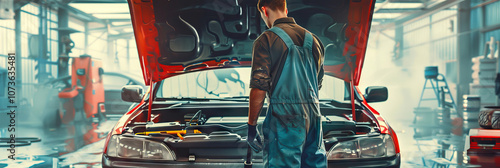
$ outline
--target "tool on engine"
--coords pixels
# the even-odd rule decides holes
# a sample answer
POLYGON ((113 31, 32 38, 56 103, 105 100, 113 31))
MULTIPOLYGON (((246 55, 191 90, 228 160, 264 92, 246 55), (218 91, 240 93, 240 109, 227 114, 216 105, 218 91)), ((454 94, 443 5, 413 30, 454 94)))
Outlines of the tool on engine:
POLYGON ((198 110, 192 117, 191 114, 188 114, 184 116, 186 123, 186 125, 190 125, 188 126, 195 125, 202 125, 204 124, 206 120, 204 115, 202 114, 202 110, 198 110))
MULTIPOLYGON (((162 133, 164 134, 179 135, 183 135, 188 133, 187 130, 174 130, 172 131, 153 131, 139 132, 135 134, 138 135, 147 135, 156 133, 157 134, 162 134, 162 133)), ((194 129, 192 133, 198 134, 196 133, 203 133, 197 129, 194 129)), ((180 137, 182 136, 178 136, 180 137)))

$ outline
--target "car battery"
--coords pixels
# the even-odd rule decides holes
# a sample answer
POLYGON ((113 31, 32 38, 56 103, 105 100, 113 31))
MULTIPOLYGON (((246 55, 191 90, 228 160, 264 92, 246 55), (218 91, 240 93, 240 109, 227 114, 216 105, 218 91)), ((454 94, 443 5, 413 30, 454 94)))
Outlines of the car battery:
POLYGON ((325 137, 334 136, 341 136, 352 135, 356 133, 356 125, 354 121, 352 121, 340 116, 322 116, 322 129, 325 135, 325 137))
POLYGON ((469 163, 472 165, 480 165, 483 167, 500 167, 500 130, 496 129, 488 129, 478 128, 476 129, 471 129, 469 132, 469 137, 467 138, 466 147, 469 146, 468 151, 467 149, 467 154, 469 158, 469 163))

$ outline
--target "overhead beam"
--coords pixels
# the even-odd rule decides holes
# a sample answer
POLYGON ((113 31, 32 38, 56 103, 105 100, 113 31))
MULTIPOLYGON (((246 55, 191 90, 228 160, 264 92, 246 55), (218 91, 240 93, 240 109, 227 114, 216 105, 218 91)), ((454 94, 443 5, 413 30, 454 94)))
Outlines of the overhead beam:
POLYGON ((372 19, 372 22, 378 22, 383 23, 394 22, 394 19, 380 19, 374 18, 376 19, 372 19))
POLYGON ((110 14, 131 14, 128 12, 98 12, 94 13, 88 13, 91 14, 99 14, 103 15, 110 14))
POLYGON ((32 1, 26 0, 17 0, 15 1, 14 2, 14 10, 16 10, 20 9, 27 4, 31 2, 32 1))
POLYGON ((72 7, 65 3, 59 2, 57 1, 55 4, 57 7, 62 8, 68 11, 68 13, 73 14, 71 15, 81 20, 88 22, 95 22, 105 24, 107 24, 107 21, 103 20, 93 16, 93 15, 86 13, 73 7, 72 7))
POLYGON ((105 19, 109 22, 131 22, 131 19, 129 18, 125 19, 105 19))
POLYGON ((426 3, 430 0, 388 0, 392 3, 426 3))
POLYGON ((127 3, 127 0, 72 0, 71 3, 127 3))
POLYGON ((132 25, 131 24, 127 24, 123 25, 114 26, 110 24, 109 26, 101 27, 97 28, 89 29, 89 31, 95 31, 108 30, 108 28, 110 29, 117 30, 129 28, 132 28, 132 25))
POLYGON ((415 21, 429 16, 439 11, 441 11, 451 7, 458 4, 465 0, 447 0, 428 8, 418 11, 413 12, 407 15, 406 15, 396 18, 394 23, 389 23, 373 26, 372 29, 379 30, 394 28, 397 26, 404 25, 415 21))
POLYGON ((382 8, 375 12, 376 13, 406 13, 420 11, 424 9, 425 8, 382 8))
POLYGON ((426 3, 430 1, 431 0, 377 0, 376 3, 378 4, 383 3, 387 1, 391 2, 392 3, 426 3))
POLYGON ((447 0, 430 8, 425 9, 420 11, 415 12, 401 18, 396 19, 396 24, 401 25, 403 25, 429 16, 437 12, 451 7, 458 4, 465 0, 447 0))
POLYGON ((134 37, 134 33, 132 32, 128 32, 130 33, 122 33, 114 35, 108 35, 108 40, 124 39, 132 39, 130 38, 134 37))
POLYGON ((500 24, 495 24, 497 25, 493 25, 486 27, 485 27, 481 29, 480 30, 481 33, 485 33, 491 31, 500 29, 500 24))
POLYGON ((487 1, 472 7, 470 8, 473 9, 485 6, 495 2, 498 2, 500 0, 489 0, 491 1, 487 1))

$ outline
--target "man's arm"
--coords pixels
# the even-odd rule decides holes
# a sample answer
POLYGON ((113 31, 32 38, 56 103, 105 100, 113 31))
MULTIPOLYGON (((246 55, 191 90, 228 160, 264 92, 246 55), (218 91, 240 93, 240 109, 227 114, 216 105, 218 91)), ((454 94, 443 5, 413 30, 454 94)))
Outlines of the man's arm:
POLYGON ((321 41, 317 36, 313 34, 314 38, 314 44, 313 44, 317 49, 318 50, 314 50, 314 53, 317 57, 317 61, 318 71, 317 75, 318 79, 318 89, 320 89, 322 88, 322 84, 324 73, 324 66, 323 68, 325 56, 324 53, 324 47, 321 41))
POLYGON ((251 88, 249 99, 251 99, 249 101, 248 124, 252 125, 256 125, 262 108, 263 106, 266 95, 266 91, 261 90, 257 88, 251 88))
POLYGON ((263 150, 262 149, 263 144, 259 134, 258 135, 257 127, 257 123, 264 101, 267 92, 257 88, 252 88, 250 92, 249 109, 249 113, 248 115, 249 117, 247 135, 247 142, 250 148, 252 148, 257 153, 263 150))
POLYGON ((323 78, 324 74, 324 68, 322 63, 320 66, 320 69, 318 75, 318 89, 319 91, 322 87, 323 78))
POLYGON ((248 124, 253 125, 253 126, 257 124, 257 120, 260 114, 266 95, 270 88, 271 76, 270 78, 271 60, 269 50, 267 43, 267 37, 264 32, 254 43, 253 47, 252 60, 252 67, 250 84, 251 92, 250 90, 249 101, 248 124))

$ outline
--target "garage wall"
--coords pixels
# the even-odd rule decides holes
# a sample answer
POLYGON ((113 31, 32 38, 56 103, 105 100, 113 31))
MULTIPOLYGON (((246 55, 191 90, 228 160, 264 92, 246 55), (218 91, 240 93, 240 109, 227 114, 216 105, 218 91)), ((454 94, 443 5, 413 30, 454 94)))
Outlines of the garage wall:
POLYGON ((402 64, 403 66, 412 67, 416 70, 423 71, 426 66, 438 66, 440 72, 446 75, 449 81, 456 82, 456 73, 450 73, 454 72, 456 65, 453 63, 456 62, 456 42, 457 12, 456 7, 450 9, 441 11, 409 24, 403 26, 403 39, 402 64))
MULTIPOLYGON (((21 54, 17 54, 17 61, 21 62, 22 72, 21 86, 23 91, 21 97, 28 98, 34 91, 35 86, 38 82, 38 78, 34 77, 37 73, 35 66, 37 66, 36 58, 38 57, 38 53, 30 53, 29 39, 39 34, 39 7, 35 4, 30 3, 21 8, 21 54)), ((47 13, 47 45, 47 64, 45 70, 49 76, 53 77, 57 76, 57 67, 55 63, 57 60, 57 41, 58 43, 57 30, 50 30, 57 27, 57 16, 54 10, 48 10, 47 13)), ((5 43, 0 44, 0 68, 7 68, 7 53, 11 52, 15 52, 15 20, 0 20, 0 37, 5 43)))
MULTIPOLYGON (((456 63, 457 57, 457 22, 457 7, 455 6, 448 9, 440 11, 422 19, 403 25, 395 26, 402 28, 403 44, 401 56, 395 60, 398 65, 423 74, 425 66, 438 66, 439 72, 445 75, 450 85, 452 94, 456 93, 455 88, 455 84, 457 81, 457 67, 456 63)), ((500 1, 493 3, 481 0, 471 0, 471 20, 470 31, 464 33, 470 35, 472 41, 469 48, 472 54, 470 57, 482 56, 484 53, 485 42, 493 36, 496 40, 500 40, 500 1)), ((424 83, 424 79, 423 75, 417 77, 424 83)))
POLYGON ((15 34, 14 30, 15 26, 15 21, 13 20, 0 20, 0 37, 4 42, 0 44, 0 67, 4 69, 7 67, 7 62, 6 60, 8 52, 14 52, 15 50, 15 34))
POLYGON ((470 5, 475 9, 472 9, 471 14, 471 27, 472 31, 471 35, 472 39, 477 41, 474 52, 475 56, 484 55, 484 50, 485 44, 491 37, 495 37, 496 41, 500 40, 500 1, 495 2, 488 5, 477 7, 482 3, 475 1, 470 5))
MULTIPOLYGON (((457 50, 456 45, 457 35, 456 31, 457 23, 457 16, 456 6, 452 8, 438 12, 429 16, 405 25, 400 25, 404 28, 403 35, 404 43, 401 61, 403 66, 411 66, 416 64, 429 65, 438 65, 442 70, 449 69, 453 65, 456 60, 457 50)), ((484 55, 484 44, 493 36, 496 40, 500 40, 500 1, 486 4, 481 0, 473 0, 471 3, 471 30, 465 33, 470 34, 472 42, 470 48, 473 54, 471 57, 480 56, 484 55)), ((445 74, 454 79, 451 73, 445 74)), ((440 71, 443 73, 446 71, 440 71)))
MULTIPOLYGON (((19 98, 25 99, 32 103, 32 93, 34 93, 38 84, 43 83, 37 75, 39 73, 38 64, 38 50, 35 48, 40 44, 36 43, 30 45, 29 39, 39 34, 40 21, 39 12, 40 12, 39 5, 35 3, 29 3, 21 8, 21 53, 17 53, 17 61, 21 63, 21 84, 19 84, 21 90, 19 98), (29 51, 35 49, 31 52, 29 51)), ((108 33, 106 29, 102 29, 93 31, 89 31, 85 27, 86 22, 70 16, 69 21, 69 27, 80 32, 70 34, 71 39, 76 44, 69 56, 72 57, 77 57, 84 54, 89 54, 95 58, 103 60, 105 70, 112 69, 115 71, 121 71, 113 67, 117 67, 120 62, 128 63, 128 60, 116 61, 116 57, 111 57, 108 49, 112 47, 113 51, 120 51, 116 54, 126 59, 126 42, 118 43, 114 40, 108 41, 108 33), (86 31, 88 31, 88 38, 86 45, 85 38, 86 31), (87 53, 84 52, 87 48, 87 53)), ((47 52, 45 70, 47 73, 46 81, 57 78, 58 44, 58 20, 56 7, 47 6, 46 22, 47 26, 47 52)), ((0 37, 5 42, 0 44, 0 69, 7 67, 7 53, 16 51, 15 40, 15 20, 0 20, 0 37)), ((124 70, 128 71, 127 66, 122 66, 124 70)), ((137 65, 136 71, 141 68, 137 65)), ((6 79, 0 79, 2 82, 6 79)), ((105 25, 100 26, 105 28, 105 25)))

